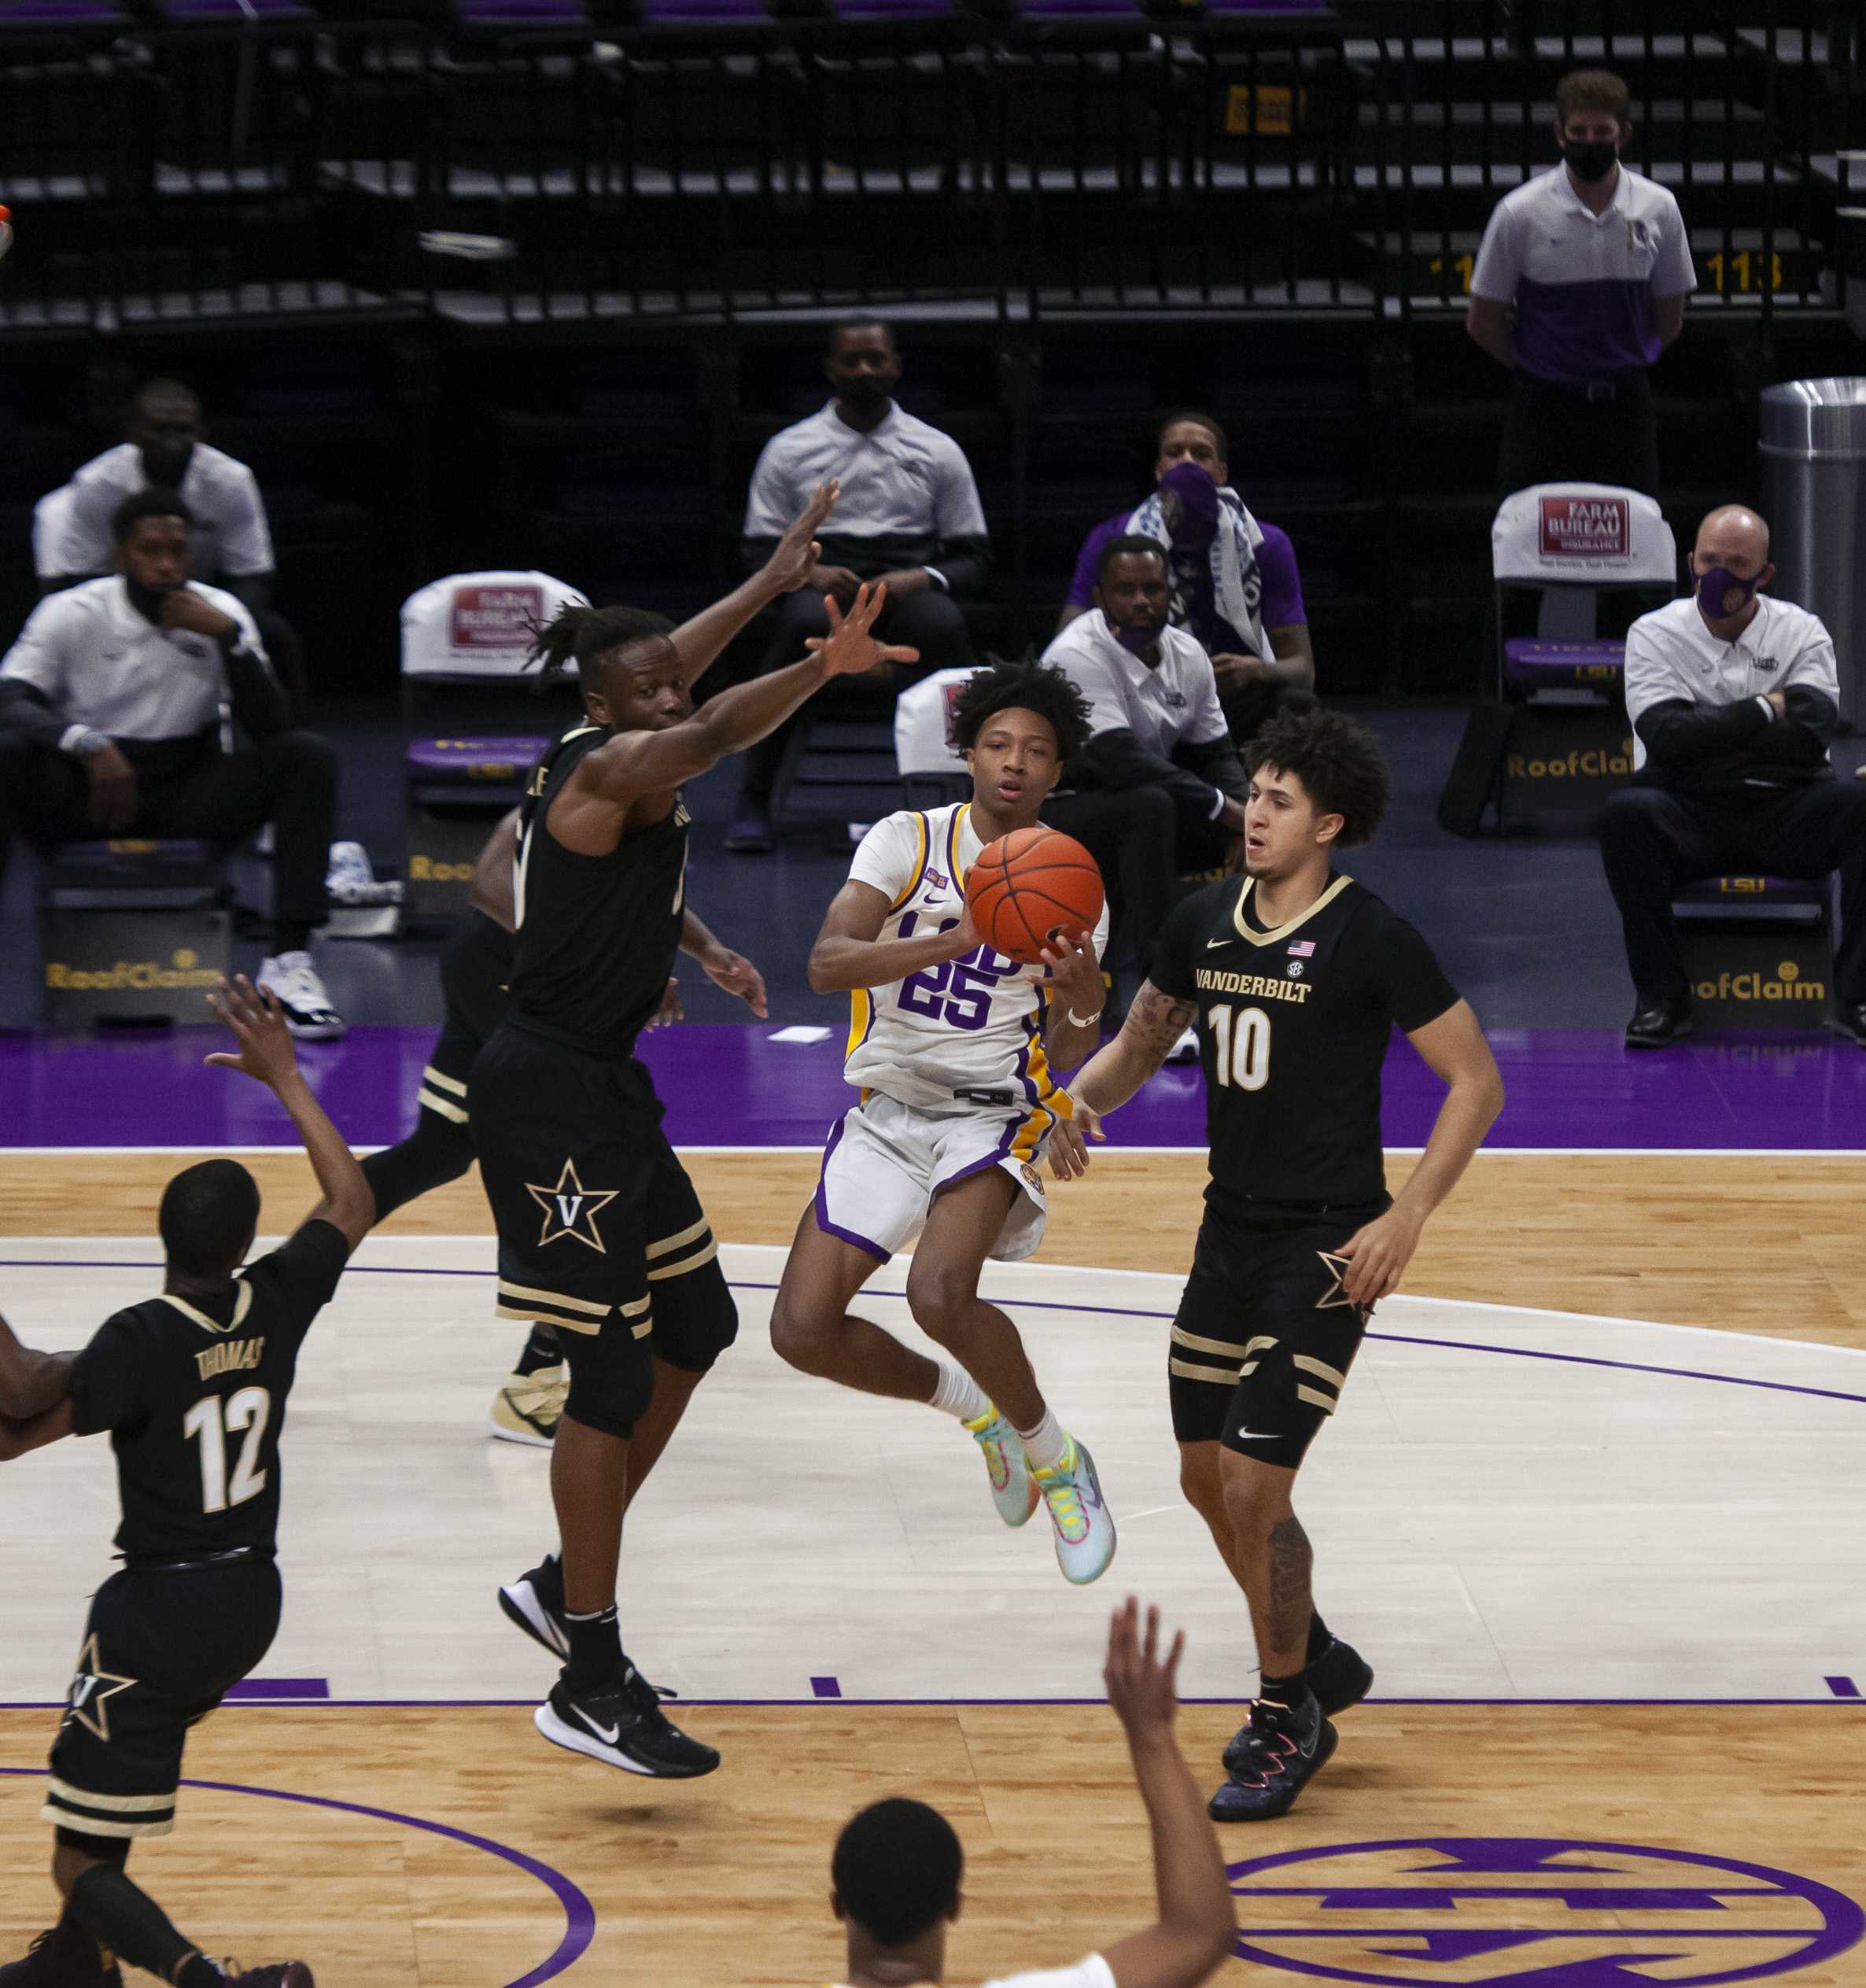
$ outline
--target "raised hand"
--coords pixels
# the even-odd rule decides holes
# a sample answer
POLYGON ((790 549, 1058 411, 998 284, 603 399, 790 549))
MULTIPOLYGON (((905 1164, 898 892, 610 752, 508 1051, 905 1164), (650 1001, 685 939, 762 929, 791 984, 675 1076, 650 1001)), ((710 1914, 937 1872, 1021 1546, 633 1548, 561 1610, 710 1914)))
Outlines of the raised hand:
POLYGON ((1065 1015, 1082 1015, 1085 1020, 1100 1012, 1104 1003, 1106 992, 1098 960, 1087 941, 1059 931, 1052 935, 1039 957, 1047 970, 1053 998, 1061 1004, 1065 1015))
POLYGON ((164 595, 161 603, 160 625, 165 630, 183 629, 202 634, 217 642, 228 642, 238 634, 238 625, 234 619, 214 607, 205 597, 185 586, 172 588, 164 595))
POLYGON ((888 590, 883 582, 859 586, 846 617, 832 597, 825 597, 824 605, 830 627, 828 637, 808 637, 805 646, 824 663, 829 675, 856 675, 881 666, 918 662, 918 648, 884 644, 873 639, 870 632, 886 604, 888 590))
POLYGON ((766 563, 766 571, 784 592, 794 591, 808 583, 821 557, 821 547, 814 536, 839 499, 839 482, 834 478, 817 485, 804 508, 786 530, 766 563))
POLYGON ((1170 1735, 1177 1707, 1176 1676, 1185 1642, 1184 1631, 1177 1632, 1163 1658, 1160 1653, 1160 1623, 1157 1606, 1146 1609, 1143 1630, 1138 1601, 1131 1596, 1113 1614, 1104 1673, 1110 1703, 1132 1741, 1170 1735))
POLYGON ((238 1046, 237 1052, 211 1053, 205 1060, 208 1064, 239 1071, 275 1090, 297 1074, 295 1051, 282 1008, 270 991, 256 990, 246 976, 240 975, 231 983, 223 976, 217 992, 206 996, 208 1005, 231 1032, 238 1046))

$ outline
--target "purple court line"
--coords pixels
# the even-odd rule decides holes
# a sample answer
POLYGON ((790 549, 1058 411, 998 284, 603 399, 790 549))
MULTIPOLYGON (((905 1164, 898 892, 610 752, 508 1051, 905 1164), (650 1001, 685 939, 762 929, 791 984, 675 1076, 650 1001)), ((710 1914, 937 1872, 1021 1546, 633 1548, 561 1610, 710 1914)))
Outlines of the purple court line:
MULTIPOLYGON (((372 1806, 282 1790, 184 1778, 179 1787, 278 1800, 367 1817, 449 1839, 503 1860, 540 1883, 554 1894, 565 1912, 566 1928, 554 1951, 540 1964, 503 1986, 507 1988, 535 1988, 569 1968, 586 1951, 593 1938, 596 1918, 592 1904, 579 1887, 562 1873, 518 1850, 452 1826, 372 1806)), ((47 1776, 50 1769, 3 1767, 0 1774, 12 1776, 47 1776)))
POLYGON ((1833 1698, 1838 1700, 1857 1700, 1861 1698, 1860 1690, 1853 1678, 1848 1676, 1837 1675, 1827 1677, 1824 1680, 1833 1698))
POLYGON ((839 1700, 843 1695, 839 1680, 833 1676, 813 1676, 809 1680, 813 1698, 818 1700, 839 1700))
POLYGON ((322 1678, 295 1678, 264 1679, 248 1677, 231 1687, 227 1695, 228 1700, 301 1702, 329 1699, 330 1694, 327 1680, 322 1678))
MULTIPOLYGON (((1838 1707, 1857 1709, 1857 1704, 1830 1695, 1796 1697, 1370 1697, 1361 1702, 1371 1706, 1422 1708, 1691 1709, 1838 1707)), ((1008 1697, 830 1698, 813 1696, 769 1698, 682 1697, 681 1706, 721 1709, 787 1709, 828 1706, 835 1710, 1106 1707, 1106 1696, 1008 1697)), ((536 1696, 519 1699, 452 1698, 337 1698, 288 1706, 289 1710, 328 1711, 385 1709, 442 1710, 535 1710, 536 1696)), ((68 1700, 0 1702, 0 1711, 65 1711, 68 1700)), ((1244 1694, 1182 1697, 1178 1702, 1193 1706, 1233 1706, 1248 1702, 1244 1694)), ((230 1702, 222 1710, 263 1707, 267 1701, 230 1702)), ((0 1772, 40 1772, 0 1768, 0 1772)))
MULTIPOLYGON (((1866 1404, 1866 1394, 1597 1356, 1575 1355, 1534 1348, 1446 1340, 1370 1330, 1364 1335, 1367 1340, 1494 1355, 1693 1380, 1811 1397, 1866 1404)), ((1175 1313, 1137 1308, 1123 1308, 1019 1298, 1015 1301, 1020 1309, 1045 1309, 1171 1321, 1175 1313)), ((162 1264, 112 1260, 0 1259, 0 1268, 24 1267, 160 1270, 162 1264)), ((497 1272, 474 1269, 355 1266, 349 1274, 396 1274, 427 1277, 494 1278, 497 1272)), ((755 1280, 728 1280, 731 1289, 773 1290, 776 1285, 755 1280)), ((901 1299, 905 1293, 871 1289, 869 1296, 901 1299)), ((1792 1342, 1818 1347, 1820 1342, 1792 1342)))

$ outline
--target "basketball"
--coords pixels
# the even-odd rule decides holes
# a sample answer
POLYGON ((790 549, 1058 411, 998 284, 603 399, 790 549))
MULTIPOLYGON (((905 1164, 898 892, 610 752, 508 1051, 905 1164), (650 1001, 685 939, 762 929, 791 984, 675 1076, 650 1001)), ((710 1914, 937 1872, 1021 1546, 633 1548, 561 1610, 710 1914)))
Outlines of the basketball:
POLYGON ((965 884, 968 908, 981 937, 998 951, 1025 964, 1034 964, 1054 934, 1086 939, 1093 932, 1104 906, 1104 890, 1096 861, 1082 844, 1055 830, 1039 826, 1013 831, 983 848, 965 884))

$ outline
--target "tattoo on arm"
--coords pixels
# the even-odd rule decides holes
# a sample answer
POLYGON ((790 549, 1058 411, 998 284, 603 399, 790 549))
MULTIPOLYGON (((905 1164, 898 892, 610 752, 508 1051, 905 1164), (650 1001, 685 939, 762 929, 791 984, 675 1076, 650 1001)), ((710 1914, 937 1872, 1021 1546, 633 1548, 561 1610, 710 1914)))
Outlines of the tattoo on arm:
POLYGON ((1129 1009, 1120 1035, 1145 1060, 1147 1077, 1156 1072, 1197 1012, 1196 1002, 1177 1000, 1145 981, 1129 1009))
POLYGON ((1270 1581, 1269 1628, 1273 1645, 1278 1651, 1304 1647, 1312 1610, 1311 1597, 1312 1548, 1300 1520, 1293 1514, 1272 1527, 1269 1537, 1270 1581))

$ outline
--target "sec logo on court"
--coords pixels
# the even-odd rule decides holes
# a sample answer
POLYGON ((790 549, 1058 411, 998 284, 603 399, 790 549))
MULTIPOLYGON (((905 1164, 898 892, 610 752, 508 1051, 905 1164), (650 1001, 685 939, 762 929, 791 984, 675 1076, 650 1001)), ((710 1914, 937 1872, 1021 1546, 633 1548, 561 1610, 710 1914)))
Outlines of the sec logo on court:
POLYGON ((1785 1872, 1710 1854, 1565 1839, 1436 1837, 1313 1847, 1249 1860, 1228 1867, 1238 1912, 1237 1956, 1259 1965, 1328 1980, 1381 1984, 1383 1988, 1702 1988, 1790 1973, 1844 1953, 1866 1934, 1866 1910, 1831 1887, 1785 1872))

